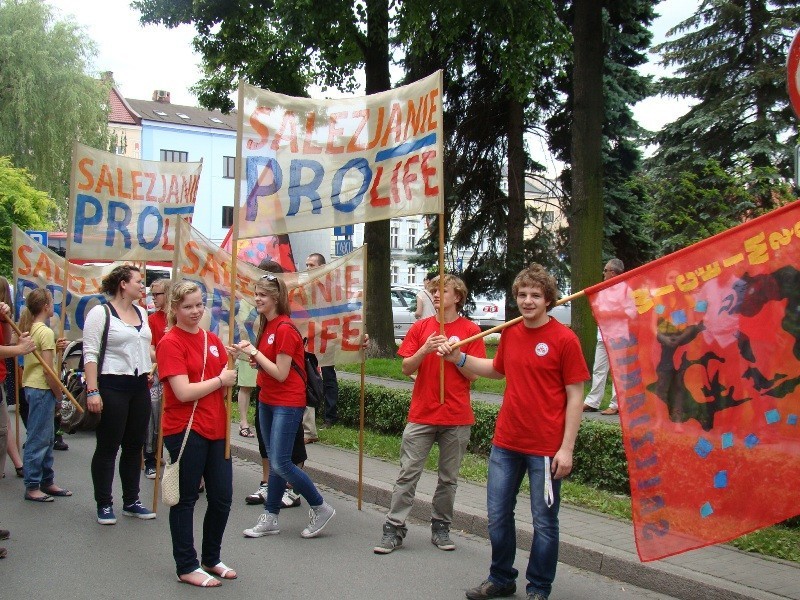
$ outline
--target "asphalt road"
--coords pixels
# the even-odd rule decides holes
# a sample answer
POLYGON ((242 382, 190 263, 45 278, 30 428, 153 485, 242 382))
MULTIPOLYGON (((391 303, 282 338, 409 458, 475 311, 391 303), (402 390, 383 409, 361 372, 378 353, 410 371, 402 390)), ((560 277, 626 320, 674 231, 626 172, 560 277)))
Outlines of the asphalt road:
MULTIPOLYGON (((77 434, 66 438, 71 450, 55 453, 56 482, 74 491, 72 498, 57 498, 53 503, 39 504, 23 500, 22 480, 15 477, 9 464, 9 476, 0 482, 0 528, 12 530, 11 538, 0 543, 9 549, 8 557, 0 561, 0 599, 33 598, 38 600, 196 598, 197 594, 241 600, 248 598, 338 598, 358 600, 378 598, 409 599, 462 599, 466 588, 479 584, 486 576, 491 553, 487 540, 454 532, 457 551, 443 553, 429 542, 429 528, 424 524, 411 523, 404 547, 389 555, 373 555, 372 548, 379 539, 385 512, 367 504, 359 512, 355 499, 329 489, 320 490, 338 512, 319 538, 307 540, 299 536, 308 519, 306 506, 281 511, 279 535, 256 539, 243 538, 242 530, 255 524, 262 508, 244 504, 244 497, 256 487, 261 469, 254 464, 234 459, 234 502, 223 544, 223 561, 238 571, 240 578, 210 592, 176 582, 166 510, 161 509, 156 520, 144 521, 122 516, 119 499, 116 506, 119 522, 114 526, 97 525, 88 464, 94 448, 93 434, 77 434)), ((591 598, 595 600, 664 599, 669 597, 643 590, 598 575, 560 564, 551 599, 558 600, 591 598)), ((153 482, 142 478, 142 501, 151 506, 153 482)), ((198 544, 205 503, 202 498, 196 508, 196 540, 198 544)), ((527 555, 519 551, 517 567, 523 575, 527 555)), ((525 598, 523 576, 516 597, 525 598)), ((119 482, 115 480, 115 498, 122 497, 119 482)))

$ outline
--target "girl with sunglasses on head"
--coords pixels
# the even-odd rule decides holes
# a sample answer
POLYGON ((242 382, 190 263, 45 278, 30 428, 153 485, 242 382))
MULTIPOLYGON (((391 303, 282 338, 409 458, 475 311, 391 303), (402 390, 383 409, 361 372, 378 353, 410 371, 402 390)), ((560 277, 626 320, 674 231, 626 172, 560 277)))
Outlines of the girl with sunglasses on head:
POLYGON ((269 459, 270 469, 265 510, 254 527, 243 531, 246 537, 259 537, 279 533, 278 517, 287 480, 292 485, 294 492, 304 497, 309 505, 309 525, 300 533, 303 538, 316 537, 335 514, 333 507, 326 503, 306 473, 292 463, 291 456, 295 438, 301 424, 306 404, 304 354, 304 341, 289 317, 290 309, 286 285, 281 278, 268 273, 255 283, 255 305, 260 316, 258 341, 255 347, 247 340, 230 347, 230 351, 247 353, 258 370, 257 383, 260 388, 259 401, 259 423, 269 459))

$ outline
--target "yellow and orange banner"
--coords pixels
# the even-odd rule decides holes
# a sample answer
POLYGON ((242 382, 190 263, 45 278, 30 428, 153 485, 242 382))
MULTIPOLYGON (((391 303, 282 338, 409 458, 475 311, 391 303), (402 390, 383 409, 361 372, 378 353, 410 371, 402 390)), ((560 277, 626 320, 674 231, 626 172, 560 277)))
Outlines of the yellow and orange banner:
POLYGON ((179 217, 192 218, 203 162, 164 162, 135 159, 102 151, 74 142, 67 238, 67 255, 70 260, 117 260, 154 262, 171 260, 175 241, 175 231, 179 217))
POLYGON ((333 227, 418 214, 443 212, 443 117, 441 71, 418 81, 386 92, 361 97, 324 100, 292 97, 267 91, 241 83, 238 101, 240 153, 237 168, 237 183, 240 195, 238 239, 333 227))
POLYGON ((800 202, 796 202, 585 291, 603 335, 618 396, 624 444, 628 462, 636 543, 640 559, 649 561, 734 538, 800 514, 800 421, 800 202))
MULTIPOLYGON (((360 361, 360 339, 363 329, 364 247, 320 267, 308 271, 278 274, 287 285, 292 313, 291 318, 304 336, 308 338, 307 350, 316 354, 321 366, 360 361)), ((182 219, 179 228, 179 247, 175 248, 174 259, 177 269, 177 277, 197 282, 203 293, 207 313, 200 325, 215 333, 223 340, 228 340, 231 287, 231 257, 230 253, 211 242, 182 219)), ((257 314, 253 300, 255 282, 267 273, 250 264, 238 261, 236 276, 235 324, 234 342, 244 339, 256 342, 255 334, 257 314)))

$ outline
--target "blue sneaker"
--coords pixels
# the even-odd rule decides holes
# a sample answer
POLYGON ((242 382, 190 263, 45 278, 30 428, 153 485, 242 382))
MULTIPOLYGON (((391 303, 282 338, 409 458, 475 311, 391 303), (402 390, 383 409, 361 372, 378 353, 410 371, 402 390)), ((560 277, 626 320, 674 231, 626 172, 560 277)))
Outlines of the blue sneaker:
POLYGON ((156 514, 143 506, 141 502, 138 499, 135 503, 128 505, 123 505, 122 515, 134 517, 145 520, 156 519, 156 514))
POLYGON ((113 508, 110 504, 105 506, 99 506, 97 509, 97 520, 99 524, 104 525, 113 525, 117 523, 117 519, 113 511, 113 508))

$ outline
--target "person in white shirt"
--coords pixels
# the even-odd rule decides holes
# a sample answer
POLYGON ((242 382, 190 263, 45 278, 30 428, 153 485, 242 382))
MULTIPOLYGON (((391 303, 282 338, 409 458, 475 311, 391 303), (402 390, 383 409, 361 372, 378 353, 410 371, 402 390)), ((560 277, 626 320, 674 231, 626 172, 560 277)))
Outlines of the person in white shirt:
POLYGON ((89 311, 85 322, 83 347, 87 392, 87 407, 90 412, 103 414, 96 431, 97 446, 91 464, 98 523, 111 526, 117 522, 113 509, 112 486, 117 453, 121 450, 119 469, 123 492, 123 515, 144 519, 153 519, 156 515, 139 501, 140 464, 151 407, 148 380, 152 365, 150 350, 152 336, 145 311, 136 304, 145 294, 145 284, 139 269, 128 264, 114 268, 102 281, 101 289, 110 299, 107 307, 98 304, 89 311), (103 358, 99 356, 105 323, 108 323, 108 335, 103 358))

